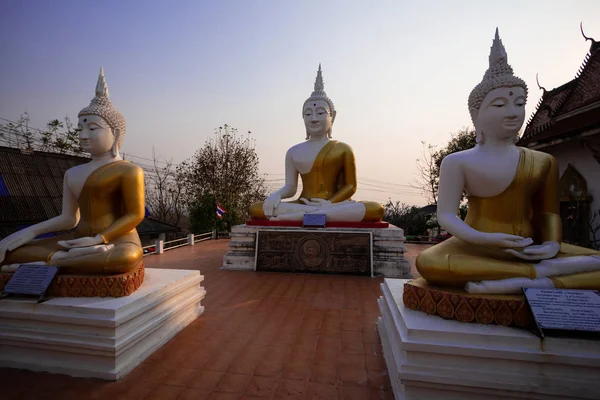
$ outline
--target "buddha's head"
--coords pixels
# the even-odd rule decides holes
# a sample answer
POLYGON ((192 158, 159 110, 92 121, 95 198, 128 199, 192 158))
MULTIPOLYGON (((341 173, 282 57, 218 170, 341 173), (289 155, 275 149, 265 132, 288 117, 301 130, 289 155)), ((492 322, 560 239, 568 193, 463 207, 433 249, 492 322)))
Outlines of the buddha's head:
POLYGON ((523 124, 525 117, 525 106, 527 98, 527 86, 522 79, 514 75, 512 67, 508 64, 506 52, 498 33, 497 28, 489 58, 489 67, 480 83, 471 91, 468 102, 469 109, 477 134, 477 143, 483 143, 486 136, 501 139, 511 139, 516 142, 519 131, 523 124))
POLYGON ((102 67, 101 69, 96 88, 96 94, 89 105, 80 111, 78 115, 78 127, 80 131, 79 135, 81 147, 87 152, 93 155, 102 155, 112 150, 113 156, 117 156, 124 136, 126 132, 126 124, 123 115, 117 110, 109 99, 109 93, 102 67))
POLYGON ((309 98, 304 102, 303 109, 303 117, 306 128, 306 139, 313 137, 331 137, 332 126, 335 119, 336 113, 333 103, 329 97, 325 93, 320 63, 316 79, 314 86, 314 90, 309 98))

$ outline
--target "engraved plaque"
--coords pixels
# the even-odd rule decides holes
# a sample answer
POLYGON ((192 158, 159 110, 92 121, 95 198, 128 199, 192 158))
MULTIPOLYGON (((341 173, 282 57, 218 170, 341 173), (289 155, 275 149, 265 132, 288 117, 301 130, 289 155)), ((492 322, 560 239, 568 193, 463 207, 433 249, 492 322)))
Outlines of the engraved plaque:
POLYGON ((31 295, 40 296, 44 294, 54 278, 58 270, 58 266, 34 265, 21 265, 15 272, 4 288, 4 293, 8 294, 23 295, 31 295))
POLYGON ((357 232, 327 231, 299 231, 261 230, 257 233, 256 264, 256 271, 263 271, 323 273, 372 276, 371 256, 371 233, 357 232))
POLYGON ((592 290, 543 289, 529 288, 524 288, 523 291, 542 337, 549 336, 592 337, 600 338, 600 292, 592 290))

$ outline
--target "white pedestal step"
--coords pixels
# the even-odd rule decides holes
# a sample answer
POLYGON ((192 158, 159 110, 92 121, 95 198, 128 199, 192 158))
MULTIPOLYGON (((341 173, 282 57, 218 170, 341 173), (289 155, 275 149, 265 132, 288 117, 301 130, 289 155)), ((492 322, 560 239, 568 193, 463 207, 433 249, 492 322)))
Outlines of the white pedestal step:
POLYGON ((117 298, 54 298, 38 305, 35 301, 5 299, 0 301, 0 366, 64 374, 80 377, 91 377, 108 380, 120 379, 205 311, 200 304, 206 293, 200 285, 203 279, 199 271, 155 269, 146 268, 145 280, 141 288, 129 296, 117 298))
POLYGON ((600 399, 600 341, 577 339, 539 338, 528 331, 500 326, 463 323, 449 320, 405 308, 402 301, 403 284, 408 280, 396 279, 385 279, 382 285, 383 296, 378 299, 381 315, 378 324, 386 361, 396 400, 436 399, 453 400, 475 399, 480 400, 506 399, 510 398, 547 400, 586 399, 600 399))

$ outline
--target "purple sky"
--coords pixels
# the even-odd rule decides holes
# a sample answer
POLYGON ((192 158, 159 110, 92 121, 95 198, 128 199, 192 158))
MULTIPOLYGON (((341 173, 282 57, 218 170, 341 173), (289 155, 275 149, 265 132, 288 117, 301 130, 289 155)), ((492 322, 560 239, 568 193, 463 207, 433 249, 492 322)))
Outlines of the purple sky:
POLYGON ((588 34, 600 40, 600 4, 597 0, 572 2, 556 1, 451 2, 357 1, 125 1, 5 0, 0 3, 0 117, 16 120, 24 110, 30 114, 33 126, 43 128, 48 120, 69 115, 72 119, 92 99, 99 68, 103 65, 113 102, 128 120, 128 133, 124 143, 124 152, 150 158, 153 146, 159 156, 179 162, 191 156, 218 126, 228 123, 243 132, 252 130, 261 160, 261 170, 274 179, 281 179, 285 150, 305 137, 300 108, 311 92, 318 63, 322 63, 326 91, 339 109, 333 132, 334 138, 350 143, 357 154, 359 189, 355 199, 384 201, 388 198, 421 205, 426 201, 407 186, 416 175, 415 160, 421 153, 421 140, 444 146, 450 133, 471 124, 466 105, 468 94, 485 72, 490 45, 497 25, 516 74, 526 80, 531 90, 527 111, 533 112, 540 94, 534 81, 539 71, 542 84, 550 89, 573 78, 589 47, 578 32, 581 20, 588 34))

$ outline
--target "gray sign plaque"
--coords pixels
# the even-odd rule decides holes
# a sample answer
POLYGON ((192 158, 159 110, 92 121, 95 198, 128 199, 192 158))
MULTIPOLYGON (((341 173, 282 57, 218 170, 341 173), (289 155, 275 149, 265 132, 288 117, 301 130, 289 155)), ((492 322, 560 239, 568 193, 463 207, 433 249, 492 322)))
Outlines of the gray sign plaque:
POLYGON ((523 290, 542 337, 547 336, 600 337, 600 292, 593 290, 544 289, 543 289, 525 288, 523 290))
POLYGON ((10 295, 20 295, 43 296, 54 278, 58 270, 58 266, 35 265, 32 264, 28 265, 21 265, 14 273, 3 289, 3 293, 10 295))

